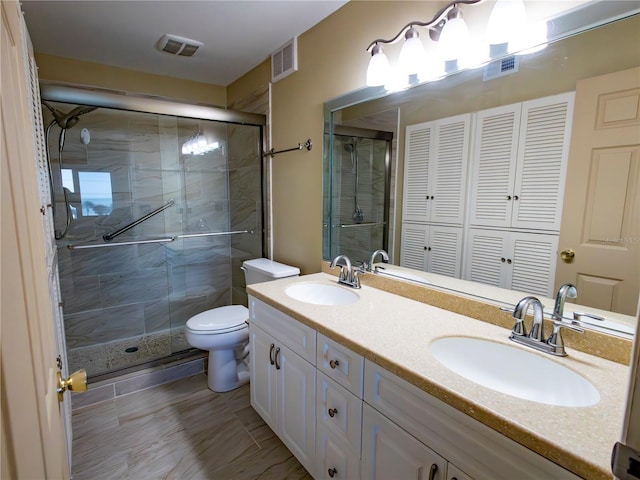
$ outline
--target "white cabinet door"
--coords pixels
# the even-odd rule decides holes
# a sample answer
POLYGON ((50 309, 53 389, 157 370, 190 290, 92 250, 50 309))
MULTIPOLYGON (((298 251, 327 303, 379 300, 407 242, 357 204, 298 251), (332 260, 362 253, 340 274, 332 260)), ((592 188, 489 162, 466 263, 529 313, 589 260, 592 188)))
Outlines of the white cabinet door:
POLYGON ((360 462, 359 449, 357 452, 334 434, 319 424, 317 432, 316 469, 315 479, 333 480, 351 480, 360 478, 360 462))
POLYGON ((429 200, 433 193, 429 191, 432 160, 432 147, 435 123, 431 122, 407 126, 405 136, 405 160, 404 183, 403 214, 403 220, 408 221, 424 222, 428 220, 431 213, 429 200))
POLYGON ((457 467, 451 463, 448 463, 447 470, 447 480, 472 480, 474 479, 462 471, 457 467))
POLYGON ((574 91, 570 93, 524 102, 522 108, 518 157, 515 181, 512 221, 512 227, 540 230, 559 231, 573 113, 574 91))
POLYGON ((283 442, 309 472, 313 472, 315 461, 315 376, 316 372, 315 367, 304 360, 285 346, 276 347, 275 363, 278 385, 278 435, 283 442))
POLYGON ((403 221, 412 222, 432 222, 458 225, 462 225, 464 218, 467 168, 468 164, 471 114, 464 115, 413 125, 407 126, 405 138, 405 165, 404 180, 403 221))
POLYGON ((275 432, 277 432, 277 414, 276 403, 277 399, 276 380, 276 371, 274 367, 275 339, 252 324, 250 326, 250 383, 251 405, 264 420, 267 425, 275 432))
POLYGON ((467 170, 469 151, 471 114, 466 114, 436 121, 434 148, 434 159, 435 175, 431 176, 430 196, 431 214, 429 220, 434 223, 443 223, 457 225, 463 225, 466 194, 467 170))
POLYGON ((372 408, 365 404, 363 408, 363 416, 362 461, 361 466, 362 478, 377 480, 393 480, 404 479, 427 480, 445 480, 447 461, 444 459, 372 408))
POLYGON ((403 224, 402 237, 401 259, 400 266, 460 278, 462 263, 461 259, 462 251, 463 229, 459 227, 454 227, 434 225, 403 224))
POLYGON ((315 367, 290 349, 255 325, 250 323, 251 371, 251 405, 309 472, 313 473, 315 466, 315 367))
POLYGON ((468 235, 465 264, 464 279, 501 287, 525 292, 529 294, 549 297, 553 296, 553 289, 556 257, 558 245, 558 235, 525 233, 497 230, 470 229, 468 235))
POLYGON ((471 193, 473 201, 470 214, 470 225, 550 231, 559 231, 560 220, 571 129, 574 92, 563 94, 477 112, 471 165, 472 177, 471 193))
POLYGON ((471 164, 472 176, 471 193, 473 201, 470 219, 471 225, 505 227, 510 226, 513 203, 513 180, 515 176, 521 108, 520 104, 514 104, 482 111, 476 114, 474 141, 471 164))

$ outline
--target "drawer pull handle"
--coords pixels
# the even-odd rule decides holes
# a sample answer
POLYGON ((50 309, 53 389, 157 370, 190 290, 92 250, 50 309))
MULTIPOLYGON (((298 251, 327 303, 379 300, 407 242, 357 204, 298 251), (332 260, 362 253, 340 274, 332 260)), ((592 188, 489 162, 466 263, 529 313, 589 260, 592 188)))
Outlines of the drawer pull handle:
POLYGON ((334 417, 338 412, 337 409, 333 408, 334 409, 329 408, 331 409, 328 409, 328 413, 330 417, 334 417))
POLYGON ((337 471, 335 467, 334 467, 328 470, 329 477, 330 476, 332 479, 337 473, 337 471))
POLYGON ((275 365, 277 370, 280 370, 281 368, 280 363, 279 365, 278 359, 280 352, 281 349, 278 346, 275 350, 275 365))
POLYGON ((340 364, 338 360, 330 360, 329 364, 332 369, 335 369, 340 364))
POLYGON ((275 347, 276 346, 272 343, 270 346, 269 357, 271 366, 272 365, 276 364, 275 363, 273 356, 273 351, 275 347))
POLYGON ((438 469, 438 467, 436 463, 432 464, 430 468, 428 480, 435 480, 435 476, 438 469))

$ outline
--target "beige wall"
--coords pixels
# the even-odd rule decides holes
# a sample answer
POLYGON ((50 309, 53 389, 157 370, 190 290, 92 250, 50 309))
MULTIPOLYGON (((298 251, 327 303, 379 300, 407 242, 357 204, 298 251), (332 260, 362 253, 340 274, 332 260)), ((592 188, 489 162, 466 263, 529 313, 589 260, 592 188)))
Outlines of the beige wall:
POLYGON ((36 54, 36 60, 40 80, 90 86, 141 94, 219 106, 226 106, 226 88, 222 86, 192 81, 165 76, 152 74, 106 65, 41 54, 36 54))

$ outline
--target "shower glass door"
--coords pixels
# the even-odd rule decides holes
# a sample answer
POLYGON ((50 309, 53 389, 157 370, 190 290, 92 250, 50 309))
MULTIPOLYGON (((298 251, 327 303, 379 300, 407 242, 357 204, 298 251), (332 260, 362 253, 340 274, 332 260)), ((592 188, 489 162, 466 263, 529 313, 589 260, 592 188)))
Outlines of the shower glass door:
POLYGON ((326 228, 330 229, 330 234, 325 236, 330 242, 324 247, 331 259, 340 254, 347 255, 353 262, 357 263, 368 260, 372 252, 378 249, 387 249, 388 241, 388 215, 391 137, 385 132, 373 132, 360 129, 353 129, 348 135, 334 134, 331 147, 332 159, 330 172, 325 172, 325 182, 328 174, 331 187, 330 198, 325 200, 325 211, 329 212, 326 228))
POLYGON ((85 368, 91 377, 171 357, 190 348, 184 337, 184 325, 191 316, 214 307, 243 302, 243 277, 240 267, 243 260, 262 256, 262 127, 99 107, 85 110, 74 104, 47 102, 43 111, 54 195, 55 225, 69 369, 85 368))

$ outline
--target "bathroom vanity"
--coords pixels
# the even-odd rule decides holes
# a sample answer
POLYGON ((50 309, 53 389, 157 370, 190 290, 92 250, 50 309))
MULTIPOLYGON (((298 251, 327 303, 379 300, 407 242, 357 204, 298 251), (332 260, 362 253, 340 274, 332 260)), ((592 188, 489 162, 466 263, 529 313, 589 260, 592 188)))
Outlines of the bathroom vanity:
MULTIPOLYGON (((251 404, 314 478, 355 479, 541 479, 611 478, 609 459, 612 446, 619 438, 625 406, 628 367, 567 347, 568 358, 545 356, 582 376, 599 390, 599 402, 581 407, 550 405, 501 393, 458 375, 437 360, 429 347, 434 340, 447 337, 471 337, 526 350, 508 340, 509 330, 368 286, 357 289, 338 287, 334 276, 322 273, 249 286, 251 361, 251 404), (320 305, 292 298, 286 292, 291 285, 313 285, 342 288, 357 296, 345 305, 320 305)), ((545 376, 545 371, 533 371, 522 365, 522 377, 545 376)))

